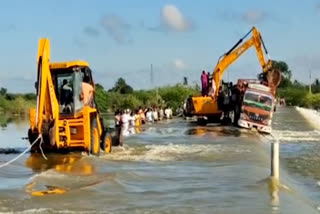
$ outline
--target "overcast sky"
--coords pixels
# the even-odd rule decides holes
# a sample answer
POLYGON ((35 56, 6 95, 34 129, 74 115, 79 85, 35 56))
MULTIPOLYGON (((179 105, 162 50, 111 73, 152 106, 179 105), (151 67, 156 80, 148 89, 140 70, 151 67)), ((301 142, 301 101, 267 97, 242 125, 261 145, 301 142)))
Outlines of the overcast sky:
MULTIPOLYGON (((36 78, 36 59, 39 37, 49 37, 51 44, 51 61, 61 61, 79 59, 88 61, 93 72, 95 82, 102 84, 106 89, 111 88, 116 80, 120 77, 124 77, 128 83, 136 89, 172 84, 182 81, 184 76, 188 77, 190 83, 200 82, 200 73, 203 68, 211 72, 216 64, 218 57, 229 49, 254 25, 261 32, 272 59, 286 61, 293 72, 293 78, 304 82, 308 82, 308 74, 311 70, 314 78, 320 78, 320 30, 319 26, 320 16, 320 0, 303 1, 299 0, 271 0, 267 1, 247 0, 200 0, 196 1, 176 0, 169 1, 165 0, 82 0, 28 1, 12 0, 1 2, 0 11, 0 60, 1 64, 0 81, 0 87, 7 87, 10 92, 34 92, 34 82, 36 78), (151 84, 150 69, 150 64, 153 64, 154 82, 151 84)), ((254 78, 261 70, 253 48, 228 69, 224 77, 233 81, 240 77, 247 78, 254 78)))

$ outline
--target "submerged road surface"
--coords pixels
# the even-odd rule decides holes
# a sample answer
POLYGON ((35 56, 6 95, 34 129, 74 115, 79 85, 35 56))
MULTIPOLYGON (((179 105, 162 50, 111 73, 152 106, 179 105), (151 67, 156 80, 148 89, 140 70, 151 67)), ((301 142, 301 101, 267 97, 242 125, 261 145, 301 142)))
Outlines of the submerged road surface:
MULTIPOLYGON (((301 117, 295 109, 280 108, 276 114, 273 126, 275 136, 280 140, 281 166, 280 176, 283 187, 273 187, 267 179, 270 173, 270 142, 257 134, 238 129, 212 126, 200 127, 181 119, 166 121, 150 126, 145 126, 142 133, 126 137, 124 148, 114 148, 111 154, 104 154, 100 157, 90 157, 78 153, 66 155, 48 155, 47 161, 40 155, 27 154, 9 166, 0 169, 0 213, 219 213, 224 214, 235 213, 258 214, 269 213, 319 213, 318 209, 320 194, 320 143, 320 133, 309 126, 307 121, 301 117)), ((20 139, 26 135, 28 125, 27 121, 10 122, 0 128, 0 164, 14 157, 18 154, 4 154, 11 152, 18 152, 27 147, 28 143, 20 139)))

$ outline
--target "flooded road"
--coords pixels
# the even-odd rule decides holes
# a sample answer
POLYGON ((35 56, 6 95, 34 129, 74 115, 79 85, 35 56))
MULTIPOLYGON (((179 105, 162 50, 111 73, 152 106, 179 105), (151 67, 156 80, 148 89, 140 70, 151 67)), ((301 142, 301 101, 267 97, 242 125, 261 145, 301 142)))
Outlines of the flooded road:
MULTIPOLYGON (((153 125, 144 127, 142 133, 126 137, 123 149, 114 147, 111 154, 103 154, 99 157, 89 157, 84 154, 76 153, 65 155, 48 155, 48 160, 44 160, 42 156, 27 154, 17 161, 6 167, 0 169, 0 213, 194 213, 313 213, 319 213, 318 208, 320 204, 320 154, 320 132, 313 129, 303 117, 294 109, 280 109, 276 113, 273 126, 275 136, 280 140, 281 170, 281 183, 289 188, 271 188, 267 179, 270 173, 270 144, 267 139, 244 130, 212 126, 202 127, 181 119, 166 121, 153 125)), ((9 151, 20 152, 29 145, 20 138, 26 136, 28 122, 24 120, 16 122, 12 121, 0 129, 0 164, 13 158, 18 154, 4 154, 9 151)))

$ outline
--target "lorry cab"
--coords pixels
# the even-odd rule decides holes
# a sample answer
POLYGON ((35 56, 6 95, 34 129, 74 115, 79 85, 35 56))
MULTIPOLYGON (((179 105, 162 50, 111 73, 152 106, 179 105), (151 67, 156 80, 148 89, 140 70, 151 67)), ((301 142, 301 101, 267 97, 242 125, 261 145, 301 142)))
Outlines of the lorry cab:
POLYGON ((271 128, 271 123, 273 114, 274 104, 274 97, 269 87, 261 84, 253 83, 249 83, 247 88, 244 93, 241 108, 241 112, 240 117, 238 121, 238 126, 245 128, 256 128, 260 132, 266 133, 270 134, 272 129, 271 128))

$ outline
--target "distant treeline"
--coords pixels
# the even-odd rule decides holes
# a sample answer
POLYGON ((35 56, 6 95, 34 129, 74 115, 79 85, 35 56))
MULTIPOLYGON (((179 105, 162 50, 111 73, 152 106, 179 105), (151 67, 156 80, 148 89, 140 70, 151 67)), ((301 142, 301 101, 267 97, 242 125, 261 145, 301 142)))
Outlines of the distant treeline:
POLYGON ((317 109, 320 109, 320 83, 319 79, 315 79, 311 86, 311 92, 310 94, 309 86, 300 82, 297 80, 292 80, 292 73, 288 66, 286 62, 282 61, 273 61, 273 67, 280 70, 282 74, 282 80, 277 91, 277 97, 281 98, 285 98, 287 105, 294 106, 298 106, 317 109))
MULTIPOLYGON (((95 99, 99 108, 100 112, 104 113, 108 112, 112 112, 118 109, 124 109, 129 108, 133 110, 138 108, 139 106, 148 107, 162 107, 169 106, 174 110, 182 106, 185 99, 190 95, 200 94, 200 89, 197 85, 192 87, 180 84, 177 84, 173 86, 166 86, 148 90, 135 90, 125 82, 124 78, 119 78, 114 87, 106 91, 100 84, 96 84, 95 91, 96 89, 96 94, 95 99)), ((16 94, 8 93, 6 88, 0 88, 0 113, 19 114, 27 113, 31 107, 35 107, 36 103, 36 95, 32 93, 24 94, 16 94)))
POLYGON ((177 84, 173 86, 165 86, 148 90, 133 90, 131 86, 127 85, 127 84, 123 78, 119 78, 114 87, 107 91, 99 84, 96 84, 96 101, 99 107, 100 111, 104 112, 113 111, 117 109, 122 109, 129 108, 133 110, 137 109, 141 106, 146 107, 163 107, 170 106, 174 111, 179 107, 183 107, 183 103, 188 96, 193 95, 200 95, 200 89, 198 85, 194 86, 189 86, 181 84, 177 84))
POLYGON ((35 106, 36 102, 36 95, 32 93, 23 94, 17 93, 18 94, 8 93, 6 88, 1 88, 0 91, 0 113, 19 114, 23 114, 28 113, 28 112, 30 108, 35 106))
MULTIPOLYGON (((173 110, 183 106, 183 103, 188 96, 193 95, 200 95, 200 87, 197 85, 193 86, 189 86, 185 84, 177 84, 173 86, 167 86, 146 90, 135 90, 130 86, 126 82, 123 78, 119 78, 114 87, 106 91, 100 84, 96 84, 96 94, 95 98, 101 113, 102 112, 112 112, 118 109, 122 109, 129 108, 133 110, 138 108, 139 106, 148 107, 161 107, 170 106, 173 110)), ((278 88, 277 93, 277 98, 285 98, 287 105, 305 107, 309 108, 320 109, 320 81, 316 78, 311 87, 311 93, 309 93, 309 86, 304 84, 296 80, 292 81, 292 75, 291 71, 286 63, 282 61, 273 61, 273 67, 281 71, 282 75, 282 80, 278 88)), ((8 93, 6 88, 0 88, 0 113, 21 114, 27 113, 30 107, 34 107, 36 103, 36 95, 32 93, 22 94, 18 94, 8 93)))

